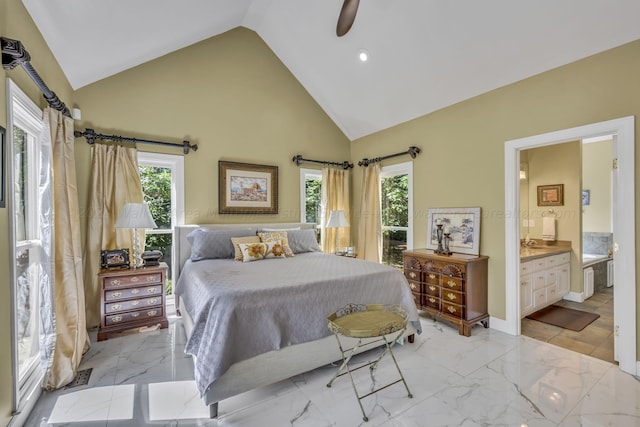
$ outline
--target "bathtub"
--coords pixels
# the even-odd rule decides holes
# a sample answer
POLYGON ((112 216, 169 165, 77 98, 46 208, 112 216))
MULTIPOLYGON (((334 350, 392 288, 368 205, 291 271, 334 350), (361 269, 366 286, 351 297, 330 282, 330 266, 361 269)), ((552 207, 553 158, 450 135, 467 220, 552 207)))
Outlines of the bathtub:
POLYGON ((583 267, 585 267, 610 258, 608 255, 596 254, 582 254, 582 261, 583 267))

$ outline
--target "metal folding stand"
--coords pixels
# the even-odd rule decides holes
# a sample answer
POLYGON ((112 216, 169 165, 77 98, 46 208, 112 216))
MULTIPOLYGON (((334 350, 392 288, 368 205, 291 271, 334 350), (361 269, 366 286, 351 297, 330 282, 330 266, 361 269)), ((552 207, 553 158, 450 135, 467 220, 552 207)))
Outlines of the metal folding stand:
POLYGON ((335 336, 344 361, 327 385, 330 388, 336 378, 348 374, 365 422, 368 418, 362 405, 362 399, 400 382, 404 384, 409 398, 413 398, 392 350, 394 344, 406 330, 407 316, 403 308, 397 305, 382 305, 374 304, 364 305, 350 304, 328 316, 328 326, 335 336), (355 384, 352 372, 367 366, 373 371, 386 354, 390 355, 399 374, 400 378, 365 394, 360 395, 355 384), (385 350, 373 361, 363 364, 352 369, 349 365, 351 359, 362 346, 378 345, 378 343, 384 343, 385 350), (340 335, 347 337, 359 338, 354 346, 345 350, 340 339, 340 335), (377 339, 363 343, 363 338, 377 338, 377 339), (387 335, 398 333, 392 339, 388 339, 387 335))

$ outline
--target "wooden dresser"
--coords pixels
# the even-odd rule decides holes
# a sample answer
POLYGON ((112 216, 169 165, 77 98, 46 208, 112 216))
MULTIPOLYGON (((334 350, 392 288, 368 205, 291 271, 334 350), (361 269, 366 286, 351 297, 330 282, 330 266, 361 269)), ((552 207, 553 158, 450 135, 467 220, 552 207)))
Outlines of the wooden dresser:
POLYGON ((471 325, 481 321, 484 327, 488 328, 487 297, 488 257, 462 254, 455 253, 449 256, 436 254, 433 250, 424 249, 404 250, 403 257, 404 273, 407 279, 415 300, 417 308, 447 320, 458 325, 460 335, 470 336, 471 325))
POLYGON ((158 266, 138 268, 136 269, 101 270, 98 275, 101 287, 101 323, 98 334, 98 342, 108 338, 108 334, 134 328, 159 324, 165 329, 168 325, 165 310, 165 286, 167 270, 166 264, 162 263, 158 266))

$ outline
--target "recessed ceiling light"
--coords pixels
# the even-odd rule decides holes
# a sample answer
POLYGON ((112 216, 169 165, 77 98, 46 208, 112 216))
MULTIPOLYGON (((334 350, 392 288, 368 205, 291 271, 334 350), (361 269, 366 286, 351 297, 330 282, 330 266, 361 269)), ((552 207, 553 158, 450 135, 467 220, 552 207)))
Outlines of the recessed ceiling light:
POLYGON ((367 62, 369 58, 369 54, 367 50, 365 49, 360 49, 359 54, 358 52, 358 57, 361 62, 367 62))

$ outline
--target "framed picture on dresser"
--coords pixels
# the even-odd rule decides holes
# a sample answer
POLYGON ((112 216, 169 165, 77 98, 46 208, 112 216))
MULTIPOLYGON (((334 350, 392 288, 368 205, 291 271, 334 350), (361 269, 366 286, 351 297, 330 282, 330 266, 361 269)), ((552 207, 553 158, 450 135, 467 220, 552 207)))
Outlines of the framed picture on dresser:
POLYGON ((454 252, 475 255, 479 255, 480 231, 480 218, 481 208, 477 207, 469 208, 432 208, 428 209, 427 239, 426 248, 436 250, 438 247, 438 240, 437 233, 438 225, 440 225, 444 233, 448 232, 450 237, 449 246, 450 250, 454 252))

